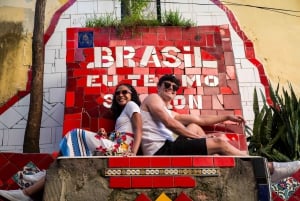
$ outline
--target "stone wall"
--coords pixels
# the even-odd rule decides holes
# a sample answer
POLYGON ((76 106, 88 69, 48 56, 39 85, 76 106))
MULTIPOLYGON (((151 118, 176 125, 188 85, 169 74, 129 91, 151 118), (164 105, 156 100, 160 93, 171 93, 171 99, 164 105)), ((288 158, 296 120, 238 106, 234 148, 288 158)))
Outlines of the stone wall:
MULTIPOLYGON (((97 200, 106 201, 120 200, 124 201, 161 200, 172 200, 181 201, 185 200, 204 201, 202 200, 242 201, 269 200, 269 190, 267 174, 265 166, 265 162, 263 158, 234 158, 234 167, 226 167, 226 163, 223 163, 224 166, 204 167, 199 167, 206 161, 206 157, 201 158, 202 163, 198 163, 198 167, 194 166, 194 173, 187 176, 196 182, 194 186, 189 184, 186 180, 171 187, 163 187, 168 185, 168 178, 161 172, 168 170, 179 170, 179 172, 174 172, 168 176, 173 178, 174 184, 178 178, 186 178, 190 167, 182 165, 173 166, 166 168, 161 167, 159 175, 140 175, 128 176, 129 169, 123 167, 121 171, 128 175, 110 176, 106 176, 112 164, 109 157, 92 157, 88 158, 60 158, 55 161, 47 171, 47 179, 44 194, 44 201, 55 201, 60 200, 71 201, 92 201, 97 200), (218 175, 203 175, 204 168, 208 171, 217 170, 218 175), (118 178, 120 183, 123 187, 115 188, 113 177, 118 178), (126 182, 121 183, 130 177, 131 179, 131 187, 127 187, 126 182), (202 169, 202 174, 195 175, 196 168, 202 169), (135 177, 139 177, 140 183, 135 183, 135 177), (137 188, 132 186, 143 185, 143 187, 137 188), (267 184, 262 188, 263 183, 267 184), (155 180, 160 182, 158 185, 155 180), (189 185, 191 187, 183 187, 189 185)), ((141 163, 142 159, 148 161, 154 158, 161 159, 158 157, 128 157, 124 160, 130 160, 133 165, 137 160, 141 163)), ((164 160, 172 160, 172 157, 165 157, 164 160)), ((214 157, 215 160, 224 157, 214 157)), ((123 158, 119 162, 122 167, 122 162, 123 158)), ((200 157, 192 158, 194 161, 200 157)), ((186 157, 182 157, 183 162, 186 157)))

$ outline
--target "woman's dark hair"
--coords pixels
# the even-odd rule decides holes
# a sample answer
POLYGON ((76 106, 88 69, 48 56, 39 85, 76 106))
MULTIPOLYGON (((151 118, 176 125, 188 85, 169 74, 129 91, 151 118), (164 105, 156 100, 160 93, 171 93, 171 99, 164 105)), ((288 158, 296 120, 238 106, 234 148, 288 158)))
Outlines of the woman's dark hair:
POLYGON ((174 83, 179 87, 181 86, 180 82, 181 81, 174 76, 176 75, 170 74, 165 74, 167 75, 163 75, 162 78, 161 76, 157 85, 160 86, 161 86, 164 81, 169 81, 174 83))
POLYGON ((115 91, 113 95, 113 99, 112 103, 111 110, 113 114, 114 119, 116 120, 120 115, 124 107, 119 105, 116 100, 116 93, 117 89, 121 86, 125 86, 132 92, 131 95, 131 101, 135 102, 139 107, 141 105, 141 101, 140 100, 137 92, 133 86, 129 84, 125 83, 122 83, 117 86, 115 91))

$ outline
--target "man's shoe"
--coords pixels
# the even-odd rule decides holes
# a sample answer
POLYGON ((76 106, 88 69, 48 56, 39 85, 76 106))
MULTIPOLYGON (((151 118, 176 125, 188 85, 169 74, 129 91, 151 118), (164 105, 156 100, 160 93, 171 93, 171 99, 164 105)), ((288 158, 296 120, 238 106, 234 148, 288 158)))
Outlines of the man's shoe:
POLYGON ((11 201, 33 201, 30 197, 24 194, 22 190, 0 190, 0 196, 1 196, 11 201))
POLYGON ((281 180, 290 176, 297 172, 299 169, 300 171, 300 161, 294 161, 290 162, 273 162, 274 171, 272 175, 271 176, 271 182, 273 183, 277 183, 281 180))
POLYGON ((35 183, 36 182, 42 178, 46 176, 46 171, 44 170, 39 172, 38 172, 34 174, 30 175, 23 174, 23 179, 27 181, 35 183))

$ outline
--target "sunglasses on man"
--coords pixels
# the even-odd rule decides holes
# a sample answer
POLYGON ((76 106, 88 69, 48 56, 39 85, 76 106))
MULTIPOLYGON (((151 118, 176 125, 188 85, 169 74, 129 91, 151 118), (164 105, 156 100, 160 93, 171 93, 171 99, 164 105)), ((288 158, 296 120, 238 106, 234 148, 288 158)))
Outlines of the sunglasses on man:
POLYGON ((173 84, 169 82, 163 82, 165 90, 166 89, 172 88, 172 89, 175 93, 179 88, 180 87, 175 84, 173 84))

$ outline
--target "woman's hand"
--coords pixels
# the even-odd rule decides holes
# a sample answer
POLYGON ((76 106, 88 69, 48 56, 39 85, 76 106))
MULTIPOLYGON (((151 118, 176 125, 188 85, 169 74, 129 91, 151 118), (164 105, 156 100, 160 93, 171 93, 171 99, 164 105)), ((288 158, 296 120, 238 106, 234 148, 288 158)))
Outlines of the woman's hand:
POLYGON ((136 154, 130 151, 128 151, 124 153, 123 156, 136 156, 136 154))
POLYGON ((107 138, 107 136, 108 138, 107 133, 104 128, 100 128, 97 133, 99 133, 97 134, 103 137, 103 138, 107 138))

